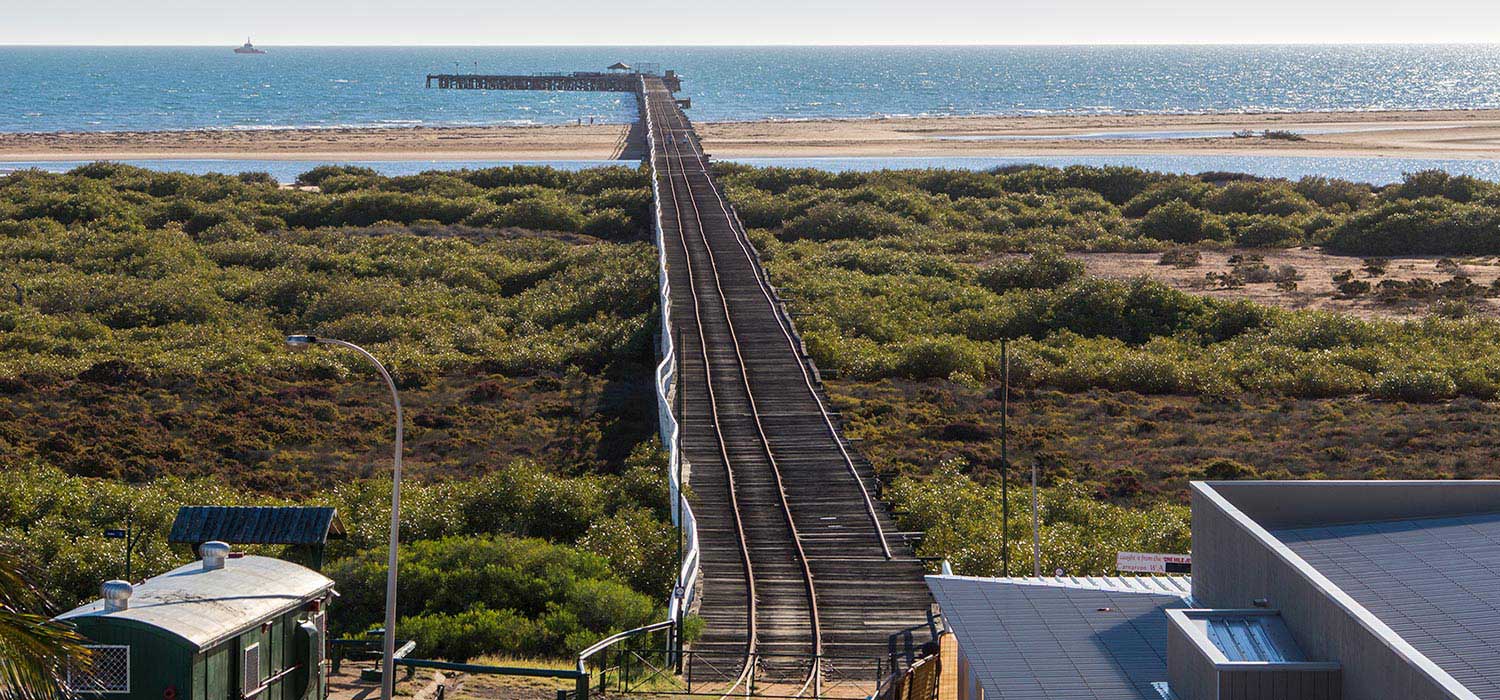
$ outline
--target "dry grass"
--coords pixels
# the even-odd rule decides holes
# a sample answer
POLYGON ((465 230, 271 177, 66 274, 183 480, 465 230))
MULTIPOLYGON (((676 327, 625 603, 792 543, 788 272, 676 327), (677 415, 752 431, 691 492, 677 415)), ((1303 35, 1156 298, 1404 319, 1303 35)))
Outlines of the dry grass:
MULTIPOLYGON (((1385 279, 1404 281, 1426 279, 1438 283, 1452 278, 1456 272, 1461 272, 1478 285, 1488 285, 1500 277, 1500 258, 1457 258, 1458 267, 1439 266, 1440 257, 1391 258, 1385 275, 1373 278, 1362 270, 1364 260, 1356 256, 1333 255, 1309 248, 1248 250, 1200 250, 1201 261, 1193 266, 1159 265, 1160 253, 1080 253, 1075 256, 1084 261, 1091 275, 1121 279, 1144 275, 1184 291, 1223 298, 1245 298, 1263 304, 1291 309, 1311 309, 1337 311, 1364 318, 1399 318, 1423 315, 1431 311, 1431 303, 1409 302, 1394 305, 1378 302, 1372 294, 1353 299, 1336 299, 1332 276, 1347 269, 1353 271, 1355 279, 1363 279, 1374 285, 1385 279), (1243 287, 1223 288, 1206 280, 1205 274, 1232 272, 1229 260, 1234 255, 1259 255, 1271 270, 1289 265, 1302 275, 1294 291, 1282 289, 1274 282, 1247 283, 1243 287)), ((1500 299, 1480 299, 1474 301, 1474 309, 1485 316, 1500 317, 1500 299)))
MULTIPOLYGON (((1184 501, 1188 479, 1209 460, 1227 458, 1245 464, 1266 478, 1492 478, 1500 473, 1491 459, 1500 447, 1500 415, 1473 398, 1428 405, 1379 402, 1361 398, 1311 400, 1245 395, 1228 401, 1182 396, 1153 396, 1097 390, 1076 394, 1035 390, 1012 392, 1011 463, 1020 471, 1038 465, 1045 483, 1067 478, 1099 484, 1101 496, 1120 502, 1184 501)), ((848 435, 861 439, 860 449, 886 475, 924 472, 947 459, 964 458, 982 481, 998 477, 1000 450, 1000 403, 994 387, 974 387, 943 381, 884 380, 869 382, 835 381, 828 388, 850 425, 848 435)))

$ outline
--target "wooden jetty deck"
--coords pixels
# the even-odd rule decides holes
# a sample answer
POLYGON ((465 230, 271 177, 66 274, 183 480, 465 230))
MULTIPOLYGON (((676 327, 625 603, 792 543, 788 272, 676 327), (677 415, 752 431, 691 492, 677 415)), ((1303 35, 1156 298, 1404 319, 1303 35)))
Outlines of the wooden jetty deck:
MULTIPOLYGON (((473 90, 522 90, 596 92, 624 92, 637 93, 641 88, 641 73, 617 71, 613 72, 595 72, 553 73, 526 75, 454 74, 430 74, 426 76, 426 88, 473 90)), ((680 90, 680 78, 672 71, 667 71, 659 80, 673 92, 680 90)))
POLYGON ((776 689, 787 697, 865 696, 890 668, 891 654, 931 640, 931 598, 923 578, 925 571, 880 500, 873 470, 844 437, 817 373, 741 222, 712 176, 707 157, 676 93, 681 87, 678 75, 653 71, 525 76, 428 75, 428 85, 446 89, 625 91, 636 93, 646 133, 646 160, 653 165, 677 359, 675 413, 681 426, 680 453, 689 473, 701 555, 701 589, 696 612, 707 624, 690 651, 689 670, 701 686, 776 689))
POLYGON ((887 509, 877 499, 874 472, 842 436, 816 372, 741 223, 714 180, 696 134, 669 89, 660 79, 643 75, 641 98, 656 175, 679 361, 677 399, 684 459, 689 463, 702 556, 703 587, 698 612, 707 625, 693 649, 708 654, 752 656, 763 683, 795 681, 781 676, 809 670, 792 659, 821 659, 808 679, 816 685, 867 674, 870 660, 887 658, 892 636, 916 627, 923 642, 931 600, 923 580, 924 568, 901 537, 887 509))

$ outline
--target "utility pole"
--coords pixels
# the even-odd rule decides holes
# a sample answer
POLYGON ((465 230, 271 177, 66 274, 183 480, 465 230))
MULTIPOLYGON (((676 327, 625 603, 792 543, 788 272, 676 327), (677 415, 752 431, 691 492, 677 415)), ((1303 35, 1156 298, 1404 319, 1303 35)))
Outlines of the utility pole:
POLYGON ((1001 399, 1002 403, 1001 448, 1002 506, 1002 577, 1009 577, 1009 564, 1008 527, 1009 522, 1008 479, 1009 465, 1008 461, 1009 365, 1008 340, 1001 340, 1002 361, 1002 376, 1001 399))

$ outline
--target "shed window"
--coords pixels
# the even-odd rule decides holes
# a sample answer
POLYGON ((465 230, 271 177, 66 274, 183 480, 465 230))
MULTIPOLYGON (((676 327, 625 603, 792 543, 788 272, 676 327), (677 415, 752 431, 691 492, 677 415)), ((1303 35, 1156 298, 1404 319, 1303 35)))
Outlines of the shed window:
POLYGON ((69 667, 66 679, 68 690, 75 693, 109 694, 110 693, 130 693, 130 662, 129 645, 86 645, 92 652, 92 660, 85 665, 69 667))
POLYGON ((260 645, 256 643, 244 648, 242 656, 241 674, 242 674, 241 692, 247 694, 260 688, 261 684, 260 667, 260 645))

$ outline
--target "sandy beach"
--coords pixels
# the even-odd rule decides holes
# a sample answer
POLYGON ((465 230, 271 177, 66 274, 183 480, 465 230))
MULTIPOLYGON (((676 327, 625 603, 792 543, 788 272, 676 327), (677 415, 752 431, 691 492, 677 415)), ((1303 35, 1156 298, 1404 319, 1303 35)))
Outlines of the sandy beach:
MULTIPOLYGON (((719 157, 993 156, 1137 154, 1386 156, 1391 157, 1475 159, 1500 158, 1500 111, 1463 111, 1293 113, 1273 114, 951 117, 704 123, 696 125, 708 152, 719 157), (1265 131, 1297 132, 1297 140, 1265 137, 1265 131), (1231 132, 1255 132, 1254 136, 1231 136, 1231 132)), ((634 158, 627 124, 607 125, 513 127, 225 130, 141 132, 0 134, 0 161, 180 158, 302 160, 556 160, 634 158)))

